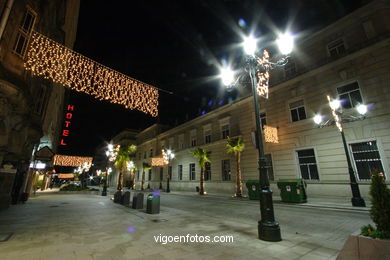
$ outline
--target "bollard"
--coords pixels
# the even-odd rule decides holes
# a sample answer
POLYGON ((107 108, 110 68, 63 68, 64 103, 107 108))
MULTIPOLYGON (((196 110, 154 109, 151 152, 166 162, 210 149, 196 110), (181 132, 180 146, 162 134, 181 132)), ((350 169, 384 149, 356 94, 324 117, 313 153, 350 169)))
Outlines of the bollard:
POLYGON ((120 203, 121 201, 122 196, 122 192, 120 191, 116 191, 114 195, 114 203, 120 203))

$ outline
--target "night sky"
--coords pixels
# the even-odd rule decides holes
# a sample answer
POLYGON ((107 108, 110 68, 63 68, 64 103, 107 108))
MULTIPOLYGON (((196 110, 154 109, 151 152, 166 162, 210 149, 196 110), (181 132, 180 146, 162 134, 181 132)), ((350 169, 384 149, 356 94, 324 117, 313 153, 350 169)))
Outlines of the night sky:
POLYGON ((285 31, 287 28, 299 37, 303 37, 352 11, 361 5, 360 1, 340 0, 275 0, 271 1, 237 0, 184 0, 167 0, 153 1, 149 0, 113 1, 81 0, 77 37, 74 50, 96 61, 131 77, 172 93, 160 92, 159 107, 159 118, 154 118, 136 111, 125 110, 122 106, 96 100, 86 95, 69 91, 69 104, 75 105, 74 115, 66 148, 60 149, 59 153, 66 154, 94 156, 97 146, 111 139, 114 135, 127 128, 143 129, 157 122, 173 125, 179 124, 213 108, 240 97, 240 93, 236 90, 226 91, 216 76, 219 72, 218 65, 233 59, 236 66, 240 66, 243 56, 239 44, 242 40, 240 34, 248 34, 252 32, 258 37, 262 36, 269 42, 275 39, 275 30, 285 31))

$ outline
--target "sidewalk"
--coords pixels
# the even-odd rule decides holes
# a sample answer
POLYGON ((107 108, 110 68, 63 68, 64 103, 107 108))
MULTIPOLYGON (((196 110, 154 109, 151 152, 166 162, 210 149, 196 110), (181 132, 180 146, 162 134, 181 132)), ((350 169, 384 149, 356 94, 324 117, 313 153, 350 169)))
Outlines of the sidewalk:
MULTIPOLYGON (((371 209, 371 204, 369 200, 366 200, 366 207, 356 207, 352 206, 351 200, 347 198, 325 197, 314 197, 316 198, 309 197, 307 203, 288 203, 282 202, 280 196, 273 196, 273 200, 274 204, 289 206, 294 207, 306 207, 327 209, 344 210, 354 211, 361 212, 367 212, 371 209)), ((233 198, 231 194, 221 193, 207 193, 206 197, 211 197, 231 199, 236 199, 238 198, 233 198)), ((186 196, 198 196, 198 193, 189 191, 171 191, 169 194, 175 195, 186 196)), ((124 191, 137 192, 143 192, 145 193, 152 192, 152 190, 143 190, 145 191, 137 190, 131 190, 127 188, 124 188, 124 191)), ((108 194, 112 195, 116 192, 116 188, 110 187, 108 189, 108 194)), ((241 200, 248 201, 252 201, 248 198, 244 198, 241 200)), ((92 186, 90 187, 100 188, 96 186, 92 186)), ((168 194, 163 191, 165 195, 168 194)), ((102 188, 99 189, 102 190, 102 188)))

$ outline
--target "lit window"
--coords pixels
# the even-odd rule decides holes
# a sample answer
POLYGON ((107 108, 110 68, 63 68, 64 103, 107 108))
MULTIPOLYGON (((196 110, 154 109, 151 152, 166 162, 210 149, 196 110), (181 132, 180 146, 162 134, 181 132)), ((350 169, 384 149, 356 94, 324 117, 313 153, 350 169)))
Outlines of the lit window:
POLYGON ((25 53, 30 36, 36 19, 36 15, 32 10, 28 8, 19 27, 18 32, 13 50, 14 50, 14 52, 23 57, 25 53))
POLYGON ((34 112, 39 115, 42 115, 44 111, 45 104, 46 90, 46 86, 42 85, 41 86, 37 86, 34 88, 35 94, 34 112))
POLYGON ((314 151, 314 149, 307 149, 305 150, 301 150, 297 151, 298 158, 301 176, 303 179, 308 180, 319 180, 319 176, 314 151))
POLYGON ((362 95, 361 95, 358 82, 355 82, 350 84, 340 87, 337 88, 337 92, 341 101, 342 107, 345 109, 347 109, 355 107, 358 105, 363 103, 362 99, 362 95))
POLYGON ((223 125, 221 128, 222 139, 227 139, 228 136, 229 138, 230 132, 229 125, 223 125))
POLYGON ((191 180, 195 180, 195 163, 190 163, 189 166, 189 179, 191 180))
POLYGON ((230 161, 229 159, 227 160, 222 160, 222 180, 225 181, 230 181, 231 179, 230 161))
POLYGON ((374 170, 378 170, 383 173, 384 173, 380 155, 379 152, 376 141, 371 141, 365 142, 360 143, 350 144, 353 156, 359 179, 360 180, 370 180, 372 174, 374 170))
POLYGON ((292 122, 294 122, 306 119, 306 114, 303 100, 300 100, 289 104, 290 109, 291 117, 292 122))
POLYGON ((337 40, 332 42, 328 44, 328 48, 329 54, 331 57, 336 57, 341 55, 345 53, 346 51, 346 50, 343 39, 339 39, 337 40))

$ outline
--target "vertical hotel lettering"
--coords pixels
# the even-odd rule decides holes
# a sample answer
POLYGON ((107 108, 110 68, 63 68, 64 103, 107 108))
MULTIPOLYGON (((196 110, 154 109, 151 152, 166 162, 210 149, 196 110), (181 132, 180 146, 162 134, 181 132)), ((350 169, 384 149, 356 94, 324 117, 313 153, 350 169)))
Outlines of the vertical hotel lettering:
POLYGON ((73 117, 74 105, 70 105, 68 104, 67 110, 65 116, 65 125, 62 131, 61 139, 60 144, 60 145, 65 146, 68 144, 65 141, 65 140, 69 135, 69 130, 71 122, 71 120, 73 117))

